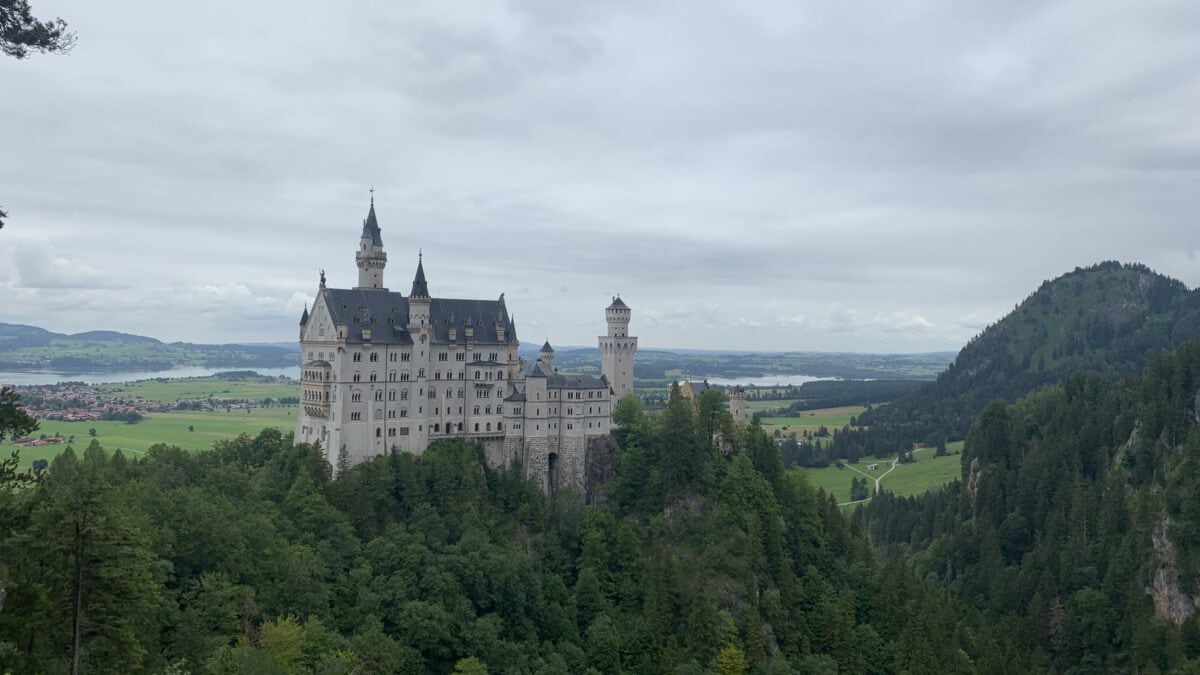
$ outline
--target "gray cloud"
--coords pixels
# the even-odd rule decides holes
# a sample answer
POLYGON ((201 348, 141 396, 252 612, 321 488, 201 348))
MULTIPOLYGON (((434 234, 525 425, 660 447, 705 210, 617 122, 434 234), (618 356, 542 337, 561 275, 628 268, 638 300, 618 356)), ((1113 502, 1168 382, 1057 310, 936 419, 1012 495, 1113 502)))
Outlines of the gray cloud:
POLYGON ((0 238, 0 318, 67 330, 110 328, 196 341, 289 340, 321 267, 338 286, 354 283, 353 253, 368 186, 375 185, 392 287, 405 291, 421 247, 435 293, 494 297, 504 290, 525 338, 586 345, 603 329, 601 308, 618 291, 631 303, 643 344, 654 346, 905 351, 955 348, 1051 276, 1106 258, 1140 261, 1195 285, 1200 232, 1192 223, 1200 205, 1199 10, 1187 0, 965 3, 844 3, 813 7, 784 2, 616 3, 293 3, 286 13, 264 5, 127 3, 120 14, 81 0, 42 0, 38 12, 65 17, 80 36, 72 56, 0 61, 8 104, 0 110, 0 141, 11 161, 0 164, 0 201, 12 215, 0 238))

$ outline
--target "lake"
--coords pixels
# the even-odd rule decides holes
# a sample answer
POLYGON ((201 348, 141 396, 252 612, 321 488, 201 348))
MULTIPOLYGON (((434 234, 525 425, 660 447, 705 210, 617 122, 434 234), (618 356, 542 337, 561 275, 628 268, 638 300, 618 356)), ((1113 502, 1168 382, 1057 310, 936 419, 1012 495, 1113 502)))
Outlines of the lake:
POLYGON ((709 384, 723 386, 748 386, 753 385, 765 387, 784 387, 792 385, 798 386, 807 382, 831 380, 838 380, 839 378, 804 376, 806 375, 775 375, 748 376, 735 378, 711 377, 706 378, 709 384))
POLYGON ((238 367, 211 368, 207 367, 190 367, 152 371, 111 371, 101 372, 67 373, 40 371, 12 372, 0 372, 0 384, 15 385, 37 385, 54 384, 66 381, 81 381, 88 384, 101 384, 163 378, 179 378, 202 377, 235 370, 252 370, 262 375, 271 376, 285 376, 297 379, 301 376, 299 366, 278 368, 238 367))

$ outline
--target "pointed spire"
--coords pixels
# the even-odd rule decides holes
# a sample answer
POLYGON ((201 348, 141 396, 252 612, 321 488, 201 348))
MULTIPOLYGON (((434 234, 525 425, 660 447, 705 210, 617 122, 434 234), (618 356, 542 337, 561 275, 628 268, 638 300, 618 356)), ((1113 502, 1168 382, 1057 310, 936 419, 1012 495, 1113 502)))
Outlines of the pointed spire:
POLYGON ((362 239, 370 239, 373 246, 383 247, 380 228, 377 219, 374 207, 374 200, 373 196, 374 188, 372 188, 371 193, 369 213, 363 223, 363 228, 362 239))
POLYGON ((553 353, 553 349, 547 339, 540 351, 544 353, 546 352, 553 353))
POLYGON ((418 265, 412 286, 410 296, 421 298, 429 298, 428 286, 423 268, 423 254, 419 252, 419 258, 418 265))
POLYGON ((307 304, 306 302, 304 309, 300 322, 301 327, 308 322, 309 317, 309 313, 307 304))

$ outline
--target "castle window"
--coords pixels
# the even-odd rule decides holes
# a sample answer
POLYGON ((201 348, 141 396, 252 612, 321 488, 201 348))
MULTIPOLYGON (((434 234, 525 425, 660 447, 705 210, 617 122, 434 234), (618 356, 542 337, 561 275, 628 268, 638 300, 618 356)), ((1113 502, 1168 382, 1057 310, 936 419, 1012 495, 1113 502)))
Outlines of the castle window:
POLYGON ((356 372, 357 373, 354 373, 352 378, 353 382, 360 382, 361 378, 361 374, 356 372))
POLYGON ((375 393, 375 400, 378 401, 382 401, 384 393, 383 390, 377 390, 375 393))
POLYGON ((475 423, 474 426, 474 431, 477 432, 479 431, 479 423, 475 423))
POLYGON ((488 380, 492 380, 493 376, 492 372, 489 371, 485 373, 485 379, 488 380))
POLYGON ((498 380, 502 380, 504 379, 503 375, 503 371, 498 371, 496 375, 496 379, 498 380))
POLYGON ((391 401, 395 401, 396 399, 396 390, 392 390, 388 392, 388 400, 391 401))
POLYGON ((409 381, 410 377, 409 371, 405 371, 400 374, 400 380, 403 381, 409 381))
POLYGON ((368 359, 372 362, 376 362, 379 360, 379 356, 377 352, 372 352, 370 355, 370 359, 368 359))
POLYGON ((423 368, 419 368, 418 373, 418 377, 420 378, 424 378, 425 376, 425 369, 423 368))
POLYGON ((401 359, 399 359, 403 362, 409 362, 411 359, 411 353, 407 352, 405 352, 401 354, 401 359))
POLYGON ((397 412, 393 409, 389 410, 388 411, 388 417, 389 419, 393 419, 396 417, 395 413, 397 412))
POLYGON ((377 378, 377 374, 373 372, 369 374, 369 378, 370 382, 376 382, 377 378))
POLYGON ((432 425, 432 430, 434 433, 438 433, 440 429, 440 424, 436 423, 432 425))
POLYGON ((464 398, 464 389, 460 387, 457 391, 457 397, 460 398, 464 398))
POLYGON ((359 412, 351 412, 350 416, 351 420, 360 420, 361 418, 361 413, 359 412))
POLYGON ((356 362, 360 362, 362 360, 362 356, 361 352, 355 352, 352 357, 352 361, 356 362))
POLYGON ((502 411, 502 406, 497 406, 496 409, 496 413, 498 414, 502 414, 503 410, 502 411))
POLYGON ((475 416, 480 414, 481 407, 477 405, 478 406, 474 406, 474 412, 475 416))
POLYGON ((388 381, 396 381, 396 370, 395 372, 394 370, 389 372, 388 377, 388 381))
POLYGON ((382 414, 382 409, 377 408, 374 415, 374 419, 382 419, 383 415, 382 414))
POLYGON ((503 422, 498 422, 497 425, 497 430, 499 431, 503 431, 503 422))
POLYGON ((497 361, 498 359, 498 353, 493 352, 489 354, 489 360, 492 361, 497 361))
POLYGON ((472 362, 478 362, 482 361, 482 354, 480 353, 474 353, 472 357, 472 362))
POLYGON ((448 354, 444 352, 440 352, 438 355, 438 361, 443 362, 447 361, 448 359, 448 354))
POLYGON ((460 352, 455 354, 455 360, 460 362, 465 361, 465 353, 460 352))
POLYGON ((408 400, 409 396, 409 393, 407 389, 403 390, 401 390, 401 394, 400 396, 401 400, 408 400))
POLYGON ((401 408, 400 413, 400 417, 403 418, 407 418, 408 416, 408 412, 407 408, 401 408))
POLYGON ((491 431, 491 422, 487 423, 485 428, 486 430, 487 431, 491 431))
POLYGON ((388 431, 388 436, 391 437, 395 437, 396 435, 396 429, 394 428, 389 428, 388 431))
POLYGON ((492 412, 491 406, 486 406, 485 409, 485 414, 486 414, 490 415, 492 412))
POLYGON ((375 429, 375 434, 376 438, 381 438, 382 436, 382 429, 378 428, 375 429))
POLYGON ((478 380, 480 377, 481 371, 477 370, 474 373, 474 379, 478 380))
POLYGON ((408 427, 401 427, 399 431, 400 436, 405 436, 410 435, 410 431, 408 427))
POLYGON ((351 398, 352 402, 357 402, 361 401, 361 392, 352 392, 351 398))
POLYGON ((397 360, 397 354, 394 352, 390 353, 389 354, 389 361, 393 362, 397 360))

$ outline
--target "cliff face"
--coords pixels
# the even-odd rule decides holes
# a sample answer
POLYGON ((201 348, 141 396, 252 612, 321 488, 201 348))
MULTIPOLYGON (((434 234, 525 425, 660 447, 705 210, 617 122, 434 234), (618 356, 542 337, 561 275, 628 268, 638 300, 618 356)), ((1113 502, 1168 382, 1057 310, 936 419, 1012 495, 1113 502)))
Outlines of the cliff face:
POLYGON ((1156 615, 1161 619, 1178 626, 1183 624, 1200 606, 1200 590, 1190 595, 1183 589, 1179 577, 1176 549, 1168 534, 1171 523, 1169 518, 1164 517, 1152 533, 1152 540, 1157 566, 1153 574, 1151 584, 1146 590, 1153 598, 1156 615))

